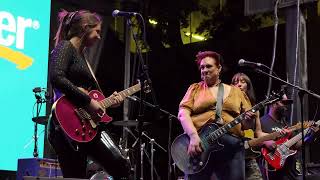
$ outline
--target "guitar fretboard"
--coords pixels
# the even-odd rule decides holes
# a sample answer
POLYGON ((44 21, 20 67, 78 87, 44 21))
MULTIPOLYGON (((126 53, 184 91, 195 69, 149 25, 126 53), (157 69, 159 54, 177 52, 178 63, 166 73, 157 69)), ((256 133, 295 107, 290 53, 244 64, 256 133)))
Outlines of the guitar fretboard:
MULTIPOLYGON (((301 132, 295 136, 283 144, 285 145, 285 146, 289 148, 295 144, 300 140, 302 139, 302 134, 301 132)), ((306 135, 310 128, 311 127, 307 128, 303 131, 304 135, 306 135)), ((320 124, 320 120, 315 123, 318 125, 320 124)))
MULTIPOLYGON (((267 135, 257 138, 252 139, 248 142, 250 146, 256 146, 263 142, 267 140, 273 140, 277 138, 282 136, 281 133, 282 132, 277 131, 275 132, 273 132, 267 135)), ((299 124, 292 126, 286 129, 290 130, 288 131, 291 132, 295 131, 299 128, 299 124)))
POLYGON ((271 133, 262 137, 253 139, 248 141, 249 145, 250 146, 255 146, 267 140, 273 140, 280 136, 281 135, 280 132, 274 132, 272 133, 271 133))
MULTIPOLYGON (((130 87, 129 88, 124 90, 120 92, 117 93, 123 98, 123 99, 141 90, 141 84, 139 83, 135 85, 130 87)), ((108 97, 101 101, 100 102, 104 108, 107 108, 115 104, 115 103, 111 97, 108 97)))
MULTIPOLYGON (((228 130, 232 128, 241 122, 245 117, 245 113, 243 113, 237 117, 232 121, 226 124, 214 131, 208 135, 206 140, 209 142, 214 142, 216 140, 224 134, 228 132, 228 130)), ((264 107, 268 101, 269 100, 265 100, 257 104, 248 111, 255 113, 260 109, 264 107)))

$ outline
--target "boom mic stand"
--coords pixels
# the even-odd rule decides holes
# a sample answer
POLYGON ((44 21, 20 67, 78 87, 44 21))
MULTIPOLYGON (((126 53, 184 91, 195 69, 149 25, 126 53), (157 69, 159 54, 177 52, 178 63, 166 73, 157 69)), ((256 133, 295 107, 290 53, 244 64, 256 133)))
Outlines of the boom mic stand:
MULTIPOLYGON (((146 64, 144 58, 143 60, 142 52, 140 46, 138 42, 137 34, 133 31, 132 24, 130 18, 127 18, 127 23, 130 28, 131 32, 136 45, 136 49, 139 59, 140 68, 138 69, 142 71, 143 72, 138 72, 142 90, 140 93, 140 98, 138 120, 138 130, 139 134, 138 135, 138 139, 140 147, 143 145, 141 140, 143 129, 144 113, 144 109, 145 111, 143 100, 146 96, 146 93, 150 93, 151 91, 152 98, 154 103, 157 104, 156 101, 155 95, 152 86, 152 82, 149 75, 147 64, 146 64)), ((145 22, 141 14, 137 13, 136 16, 139 17, 143 25, 143 44, 148 47, 146 40, 145 22)), ((140 166, 136 167, 141 168, 140 171, 142 173, 143 173, 142 168, 142 161, 140 158, 140 166)), ((140 180, 143 180, 143 174, 140 174, 140 180)), ((138 168, 137 172, 139 172, 138 168)), ((139 157, 142 158, 142 156, 139 157)))
POLYGON ((265 72, 257 68, 254 69, 254 70, 259 73, 263 74, 279 81, 296 89, 299 90, 298 95, 299 95, 300 107, 301 111, 300 113, 301 119, 300 117, 301 125, 302 143, 301 147, 302 153, 301 159, 302 163, 302 176, 304 180, 306 179, 306 170, 305 153, 305 145, 304 138, 305 140, 304 130, 303 123, 304 125, 303 112, 303 98, 305 94, 311 95, 312 96, 320 100, 320 95, 317 94, 307 89, 301 88, 301 87, 285 81, 278 77, 274 76, 271 74, 265 72))

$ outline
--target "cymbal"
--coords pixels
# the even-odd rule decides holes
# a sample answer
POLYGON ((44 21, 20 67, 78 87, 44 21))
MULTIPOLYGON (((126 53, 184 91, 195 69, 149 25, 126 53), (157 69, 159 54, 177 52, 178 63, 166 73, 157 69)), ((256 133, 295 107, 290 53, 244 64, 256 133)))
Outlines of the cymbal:
MULTIPOLYGON (((112 122, 113 125, 118 126, 124 126, 131 127, 138 126, 138 121, 136 120, 129 120, 125 121, 116 121, 112 122)), ((143 122, 143 125, 147 125, 151 123, 148 122, 143 122)))
POLYGON ((49 117, 47 116, 40 116, 36 117, 34 117, 33 116, 32 121, 39 124, 46 125, 49 117))

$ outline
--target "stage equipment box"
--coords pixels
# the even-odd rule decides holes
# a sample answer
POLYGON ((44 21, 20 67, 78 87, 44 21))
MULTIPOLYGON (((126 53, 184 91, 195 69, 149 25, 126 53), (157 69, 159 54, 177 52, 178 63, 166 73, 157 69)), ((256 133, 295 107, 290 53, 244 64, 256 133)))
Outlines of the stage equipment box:
POLYGON ((23 180, 23 176, 45 177, 62 177, 62 173, 57 160, 53 159, 41 158, 28 158, 26 159, 18 159, 18 163, 17 178, 16 180, 23 180))

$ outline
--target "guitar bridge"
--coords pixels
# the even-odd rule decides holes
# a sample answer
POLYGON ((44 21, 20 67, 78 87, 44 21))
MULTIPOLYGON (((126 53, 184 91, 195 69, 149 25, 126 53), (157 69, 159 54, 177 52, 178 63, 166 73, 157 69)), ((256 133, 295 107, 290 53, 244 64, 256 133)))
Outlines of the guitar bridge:
POLYGON ((274 158, 274 154, 270 153, 269 152, 268 157, 272 160, 276 159, 274 158))
POLYGON ((75 108, 75 111, 78 117, 83 121, 89 121, 89 122, 92 127, 92 128, 96 128, 97 126, 97 125, 93 120, 91 116, 85 109, 81 108, 77 108, 76 110, 75 108))

